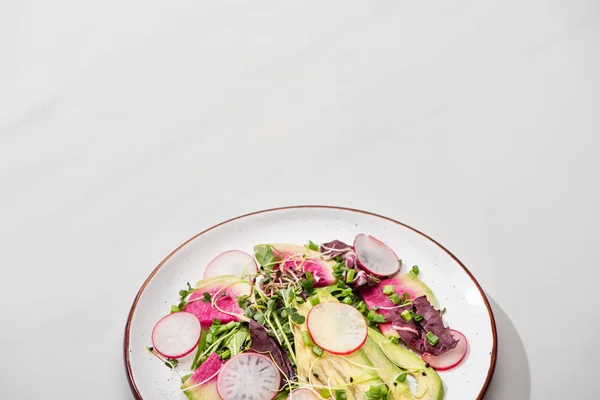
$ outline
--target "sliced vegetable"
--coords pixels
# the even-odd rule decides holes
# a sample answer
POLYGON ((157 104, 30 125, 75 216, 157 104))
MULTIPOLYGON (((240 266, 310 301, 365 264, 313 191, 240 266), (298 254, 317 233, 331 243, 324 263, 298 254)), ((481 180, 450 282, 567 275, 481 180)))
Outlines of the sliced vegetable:
POLYGON ((467 354, 468 344, 466 337, 461 332, 451 329, 449 329, 455 340, 458 340, 458 344, 452 349, 438 356, 434 356, 428 353, 424 353, 422 356, 423 361, 430 364, 433 367, 440 371, 448 370, 460 364, 467 354))
POLYGON ((320 251, 324 259, 328 260, 345 254, 348 252, 352 251, 352 247, 341 241, 337 240, 333 240, 332 242, 325 243, 320 246, 320 251))
POLYGON ((192 352, 196 347, 200 339, 201 331, 201 325, 199 320, 194 314, 187 312, 176 312, 168 315, 162 318, 155 326, 152 333, 152 341, 154 349, 162 355, 168 358, 181 358, 192 352))
POLYGON ((231 250, 220 254, 209 263, 204 272, 204 279, 225 275, 230 275, 238 277, 243 277, 243 275, 256 274, 258 270, 256 262, 252 256, 240 250, 231 250))
POLYGON ((186 396, 191 400, 213 399, 218 398, 218 394, 216 388, 218 372, 224 363, 216 353, 212 353, 192 375, 187 379, 186 379, 181 388, 186 396))
MULTIPOLYGON (((270 246, 275 257, 280 263, 281 268, 291 270, 296 272, 299 276, 309 271, 314 281, 314 287, 321 287, 331 285, 335 283, 336 279, 333 275, 333 267, 336 263, 332 260, 327 261, 321 258, 321 253, 313 251, 305 247, 289 244, 272 244, 270 246)), ((254 246, 256 250, 259 246, 254 246)))
POLYGON ((249 295, 251 291, 251 286, 249 282, 234 276, 219 276, 199 281, 196 285, 194 293, 191 295, 184 310, 196 314, 202 325, 211 326, 213 319, 219 319, 223 325, 232 321, 237 321, 244 312, 238 304, 237 299, 240 296, 249 295))
POLYGON ((380 277, 393 275, 397 273, 401 265, 397 256, 392 249, 385 244, 374 237, 363 234, 360 234, 355 237, 354 247, 359 265, 368 272, 376 276, 380 277))
POLYGON ((232 358, 222 367, 217 380, 217 389, 220 397, 224 400, 237 400, 246 399, 269 400, 273 399, 277 394, 280 384, 280 373, 273 361, 268 357, 260 354, 248 352, 236 356, 232 358))
MULTIPOLYGON (((392 320, 392 314, 396 314, 396 311, 403 312, 402 304, 423 295, 434 305, 436 301, 431 289, 421 281, 418 277, 411 273, 406 274, 398 274, 390 278, 381 280, 378 284, 372 285, 366 285, 358 289, 360 294, 370 309, 380 308, 381 311, 386 317, 387 322, 392 320), (386 295, 383 292, 383 288, 388 285, 393 286, 394 290, 400 297, 401 303, 397 305, 386 295)), ((398 333, 393 329, 389 323, 383 323, 378 326, 385 336, 398 336, 398 333)))
POLYGON ((291 392, 289 396, 286 398, 289 400, 318 400, 322 398, 316 393, 309 389, 304 388, 302 389, 297 389, 291 392))
POLYGON ((361 313, 353 307, 348 304, 328 302, 319 304, 310 310, 306 322, 308 331, 314 343, 323 349, 331 353, 342 355, 352 353, 361 347, 364 343, 367 337, 367 325, 365 320, 361 313))

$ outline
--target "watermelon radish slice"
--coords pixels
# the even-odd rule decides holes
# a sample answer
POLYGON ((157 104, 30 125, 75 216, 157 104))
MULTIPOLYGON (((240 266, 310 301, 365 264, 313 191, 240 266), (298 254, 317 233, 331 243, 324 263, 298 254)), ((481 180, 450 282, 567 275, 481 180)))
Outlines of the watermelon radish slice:
POLYGON ((258 270, 256 262, 252 256, 240 250, 231 250, 220 254, 209 263, 204 273, 204 279, 225 275, 230 275, 240 277, 244 274, 247 275, 256 274, 258 270))
POLYGON ((360 234, 356 236, 354 243, 354 249, 356 253, 358 262, 361 267, 368 272, 376 276, 381 277, 393 275, 399 271, 401 265, 399 259, 392 249, 382 242, 371 236, 364 234, 360 234))
POLYGON ((196 285, 192 294, 189 299, 185 310, 192 313, 197 316, 203 326, 211 326, 213 319, 219 319, 223 325, 232 321, 237 321, 244 312, 237 303, 237 296, 248 295, 251 293, 251 286, 249 282, 234 276, 219 276, 199 281, 196 285), (209 293, 211 300, 207 302, 204 301, 204 293, 209 293), (215 301, 213 307, 213 298, 215 301))
POLYGON ((154 349, 162 355, 168 358, 180 358, 186 356, 195 349, 199 341, 201 333, 201 325, 199 320, 194 314, 187 312, 176 312, 168 315, 162 318, 154 327, 152 334, 152 341, 154 349))
POLYGON ((328 286, 334 284, 337 280, 333 275, 333 267, 336 261, 330 260, 324 260, 321 256, 320 252, 313 251, 305 247, 289 244, 272 244, 271 247, 277 260, 281 261, 281 268, 296 271, 302 274, 308 271, 312 274, 314 281, 314 286, 319 287, 328 286))
POLYGON ((270 358, 260 354, 247 352, 238 355, 230 359, 222 368, 218 376, 217 383, 217 389, 220 397, 224 400, 240 400, 244 399, 271 400, 276 396, 280 386, 280 374, 278 368, 270 358))
POLYGON ((438 356, 434 356, 428 353, 424 353, 422 356, 423 361, 429 364, 437 370, 440 371, 448 370, 460 364, 467 354, 468 344, 466 337, 461 332, 451 329, 450 330, 451 333, 456 340, 458 340, 456 347, 438 356))
POLYGON ((322 398, 313 391, 309 389, 304 388, 302 389, 297 389, 291 392, 289 396, 288 395, 287 400, 319 400, 322 398))
MULTIPOLYGON (((382 314, 389 320, 389 316, 397 306, 389 299, 388 295, 383 293, 383 288, 390 285, 394 287, 394 291, 401 297, 405 292, 411 300, 424 295, 432 305, 436 305, 436 300, 431 289, 414 274, 410 273, 406 274, 398 274, 390 278, 382 279, 378 284, 371 286, 364 285, 359 290, 361 296, 370 309, 379 307, 378 313, 382 314)), ((382 323, 378 325, 384 335, 398 337, 396 330, 392 327, 390 323, 382 323)))
POLYGON ((309 334, 315 344, 325 350, 333 354, 344 355, 352 353, 360 348, 365 342, 367 338, 367 325, 363 316, 357 309, 349 305, 341 303, 327 302, 329 303, 321 303, 312 308, 308 314, 306 323, 309 334))
POLYGON ((225 363, 214 351, 194 373, 191 377, 187 379, 181 388, 186 396, 191 400, 214 399, 218 399, 217 384, 217 376, 222 366, 225 363))

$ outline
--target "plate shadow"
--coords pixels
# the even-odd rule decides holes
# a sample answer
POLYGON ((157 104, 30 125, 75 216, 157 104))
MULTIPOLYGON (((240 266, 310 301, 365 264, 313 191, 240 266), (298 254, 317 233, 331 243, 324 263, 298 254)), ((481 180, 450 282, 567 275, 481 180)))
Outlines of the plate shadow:
POLYGON ((530 369, 524 345, 515 327, 510 319, 494 299, 487 295, 488 299, 493 311, 496 323, 498 340, 498 351, 495 371, 485 396, 483 400, 529 400, 531 395, 531 376, 530 369))

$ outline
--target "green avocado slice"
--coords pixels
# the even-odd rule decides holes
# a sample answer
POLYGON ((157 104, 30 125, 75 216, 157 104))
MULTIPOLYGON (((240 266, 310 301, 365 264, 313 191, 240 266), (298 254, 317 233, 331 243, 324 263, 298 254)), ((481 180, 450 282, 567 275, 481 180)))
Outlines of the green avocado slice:
POLYGON ((415 378, 417 382, 417 392, 416 397, 421 400, 443 400, 445 392, 441 378, 433 368, 425 366, 425 362, 417 355, 411 351, 399 345, 394 343, 380 333, 370 327, 368 333, 370 339, 377 344, 380 349, 391 362, 402 369, 415 378))

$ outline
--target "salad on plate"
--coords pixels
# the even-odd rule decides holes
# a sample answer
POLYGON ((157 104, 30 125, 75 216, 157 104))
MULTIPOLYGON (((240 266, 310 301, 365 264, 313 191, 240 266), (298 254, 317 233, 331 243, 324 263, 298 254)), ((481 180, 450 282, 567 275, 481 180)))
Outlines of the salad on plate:
POLYGON ((190 399, 257 400, 288 399, 443 400, 444 386, 438 372, 457 367, 467 354, 467 340, 463 334, 446 326, 443 320, 444 309, 438 309, 434 293, 419 279, 419 266, 406 267, 390 247, 372 236, 359 233, 352 245, 336 240, 318 245, 310 241, 304 246, 289 244, 263 244, 255 246, 253 256, 237 249, 224 252, 211 261, 205 270, 203 279, 179 291, 179 302, 171 307, 170 313, 157 322, 152 332, 152 345, 147 348, 182 380, 179 391, 190 399))

